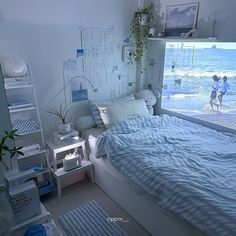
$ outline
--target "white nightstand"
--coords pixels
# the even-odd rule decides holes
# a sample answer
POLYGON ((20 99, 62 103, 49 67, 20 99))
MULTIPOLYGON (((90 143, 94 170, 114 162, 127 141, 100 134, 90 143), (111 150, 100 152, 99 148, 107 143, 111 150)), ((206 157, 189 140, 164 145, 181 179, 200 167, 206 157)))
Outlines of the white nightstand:
POLYGON ((57 154, 63 152, 67 151, 81 147, 83 153, 84 159, 87 159, 87 157, 85 145, 85 140, 81 138, 77 139, 75 139, 71 142, 69 143, 57 144, 52 140, 54 139, 50 139, 46 141, 46 144, 49 149, 49 151, 51 151, 53 155, 53 170, 56 171, 57 169, 57 162, 58 164, 57 158, 57 154))
POLYGON ((52 140, 45 141, 49 149, 53 154, 53 166, 52 173, 55 178, 57 182, 57 185, 58 197, 61 198, 61 183, 63 179, 63 178, 68 177, 76 173, 80 173, 82 172, 89 171, 91 182, 94 183, 94 180, 93 165, 90 161, 86 160, 87 158, 85 146, 85 140, 81 138, 77 139, 79 140, 74 140, 73 142, 65 144, 60 144, 62 145, 57 144, 52 140), (57 154, 62 152, 67 151, 78 148, 81 147, 83 152, 84 160, 81 161, 81 167, 76 168, 69 171, 64 171, 63 167, 59 168, 57 168, 57 154))
POLYGON ((90 178, 92 183, 94 183, 94 176, 93 169, 93 165, 90 161, 86 160, 82 160, 81 165, 81 167, 68 171, 64 171, 63 167, 58 169, 56 170, 58 171, 53 172, 54 177, 56 178, 57 184, 58 197, 61 198, 61 183, 62 179, 69 176, 75 174, 73 173, 78 173, 86 171, 89 171, 90 173, 90 178))

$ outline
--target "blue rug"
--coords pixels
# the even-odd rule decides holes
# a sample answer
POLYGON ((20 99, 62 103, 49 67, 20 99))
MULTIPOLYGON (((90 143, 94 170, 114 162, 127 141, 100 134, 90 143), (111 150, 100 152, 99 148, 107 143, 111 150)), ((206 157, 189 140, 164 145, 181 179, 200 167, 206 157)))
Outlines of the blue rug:
POLYGON ((64 230, 67 236, 128 236, 123 230, 117 223, 106 220, 110 217, 96 201, 92 201, 79 208, 73 210, 59 217, 58 220, 59 223, 64 230))

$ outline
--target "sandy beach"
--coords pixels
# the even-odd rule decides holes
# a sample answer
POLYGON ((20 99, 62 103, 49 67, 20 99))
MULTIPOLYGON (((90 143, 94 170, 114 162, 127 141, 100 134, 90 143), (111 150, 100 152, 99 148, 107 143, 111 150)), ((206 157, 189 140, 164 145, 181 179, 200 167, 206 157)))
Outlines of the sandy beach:
POLYGON ((210 122, 227 127, 232 129, 236 129, 236 114, 226 114, 222 113, 218 112, 220 113, 210 114, 203 114, 191 116, 205 121, 206 121, 210 122))

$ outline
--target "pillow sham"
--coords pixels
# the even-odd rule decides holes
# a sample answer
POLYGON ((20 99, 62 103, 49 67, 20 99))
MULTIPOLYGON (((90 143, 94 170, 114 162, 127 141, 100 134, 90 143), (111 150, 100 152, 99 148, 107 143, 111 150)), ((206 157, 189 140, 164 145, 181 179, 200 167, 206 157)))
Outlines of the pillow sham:
POLYGON ((104 102, 90 102, 90 107, 92 115, 92 116, 97 127, 102 128, 104 128, 105 127, 100 115, 100 113, 97 106, 104 106, 109 104, 110 103, 112 102, 106 101, 104 102))
POLYGON ((99 106, 98 108, 100 112, 101 117, 105 126, 107 129, 122 121, 137 117, 149 116, 149 113, 144 100, 143 99, 139 99, 137 100, 132 100, 130 101, 113 103, 105 106, 99 106))
MULTIPOLYGON (((96 102, 92 102, 91 100, 90 105, 91 111, 94 121, 97 126, 97 127, 101 128, 105 128, 103 121, 100 115, 100 113, 98 107, 105 106, 112 103, 111 101, 96 102)), ((115 99, 114 98, 114 102, 120 102, 124 101, 124 102, 132 100, 136 100, 135 99, 134 95, 131 95, 123 97, 115 99)))

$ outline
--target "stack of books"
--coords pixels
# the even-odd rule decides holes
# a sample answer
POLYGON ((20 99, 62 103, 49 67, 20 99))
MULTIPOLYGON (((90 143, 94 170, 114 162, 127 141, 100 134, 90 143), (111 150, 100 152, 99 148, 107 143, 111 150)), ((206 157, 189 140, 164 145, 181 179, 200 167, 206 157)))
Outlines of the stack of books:
POLYGON ((18 100, 20 101, 15 101, 8 104, 8 107, 10 111, 15 111, 13 110, 18 109, 32 107, 32 103, 29 102, 25 100, 18 100))
POLYGON ((57 132, 53 133, 54 143, 58 145, 62 145, 72 143, 76 141, 74 140, 79 140, 78 131, 72 129, 70 133, 66 134, 60 134, 57 132))
POLYGON ((29 169, 29 170, 19 172, 13 171, 6 172, 4 175, 6 184, 9 187, 13 187, 24 183, 30 180, 34 180, 37 185, 38 180, 37 179, 36 173, 33 169, 29 169))
POLYGON ((21 151, 25 156, 37 153, 41 151, 41 149, 40 144, 36 143, 34 144, 27 145, 22 147, 21 151))
POLYGON ((22 184, 9 188, 9 192, 10 200, 11 203, 14 216, 15 223, 17 224, 27 220, 37 215, 41 214, 40 202, 38 189, 34 181, 30 180, 22 184))

